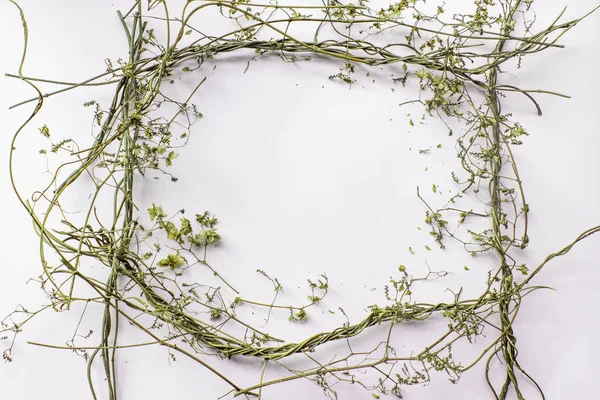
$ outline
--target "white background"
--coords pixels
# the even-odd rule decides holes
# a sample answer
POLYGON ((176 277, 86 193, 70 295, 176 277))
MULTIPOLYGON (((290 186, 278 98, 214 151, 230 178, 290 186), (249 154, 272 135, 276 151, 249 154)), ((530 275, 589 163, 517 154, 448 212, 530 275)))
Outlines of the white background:
MULTIPOLYGON (((421 272, 427 260, 432 269, 453 272, 446 280, 421 288, 423 297, 439 295, 447 287, 475 293, 488 272, 485 263, 474 263, 468 272, 462 267, 472 261, 459 251, 424 251, 428 233, 416 231, 425 210, 414 194, 417 185, 435 202, 430 189, 435 182, 445 194, 455 189, 447 178, 455 163, 453 142, 433 119, 410 128, 406 114, 420 115, 416 109, 399 108, 398 103, 415 98, 414 85, 392 92, 389 74, 373 72, 371 78, 362 77, 351 89, 326 79, 339 68, 339 63, 283 64, 278 59, 254 62, 245 74, 246 58, 240 57, 196 73, 209 78, 199 93, 198 105, 205 117, 196 124, 190 146, 183 151, 174 170, 181 180, 174 185, 165 179, 139 184, 140 205, 159 202, 172 212, 184 206, 193 213, 208 209, 220 216, 223 245, 211 253, 210 262, 241 285, 247 297, 260 297, 269 286, 254 273, 260 267, 290 286, 290 299, 294 299, 296 283, 327 271, 333 291, 322 311, 343 305, 353 322, 367 314, 366 307, 381 299, 381 288, 400 263, 421 272), (433 148, 429 155, 419 155, 418 148, 433 148)), ((501 77, 523 88, 541 88, 568 94, 571 100, 538 96, 545 115, 537 118, 530 103, 514 96, 511 110, 531 133, 518 153, 520 170, 531 209, 530 245, 526 257, 532 266, 573 240, 581 231, 600 223, 599 196, 600 147, 597 72, 600 13, 596 13, 562 38, 566 48, 529 57, 516 77, 501 77)), ((598 337, 599 265, 600 237, 592 237, 544 269, 535 282, 556 288, 526 297, 515 327, 522 365, 538 380, 548 399, 596 399, 600 351, 594 340, 598 337)), ((21 1, 30 27, 29 57, 24 75, 79 81, 104 70, 104 58, 126 57, 125 41, 115 11, 128 8, 128 2, 21 1)), ((35 283, 25 283, 40 273, 36 237, 26 214, 11 191, 7 167, 10 139, 31 110, 31 105, 8 111, 8 106, 35 94, 26 85, 7 78, 0 79, 0 203, 3 212, 0 317, 8 314, 19 303, 32 309, 45 301, 35 283)), ((28 325, 15 346, 15 362, 0 366, 1 399, 61 398, 66 400, 89 398, 83 360, 66 351, 27 346, 27 340, 61 345, 72 333, 80 314, 42 314, 28 325)), ((164 348, 125 349, 119 361, 120 393, 123 399, 201 398, 215 399, 228 389, 200 367, 182 359, 170 365, 164 348)), ((107 102, 111 93, 91 90, 49 99, 45 108, 24 134, 17 164, 23 189, 27 194, 46 181, 43 160, 37 154, 38 128, 45 123, 58 135, 89 139, 90 115, 80 104, 95 98, 107 102)), ((467 372, 458 385, 451 385, 440 376, 424 389, 410 388, 404 398, 491 399, 480 367, 467 372)), ((22 49, 22 30, 17 11, 7 0, 0 3, 0 71, 16 73, 22 49)), ((294 340, 344 322, 339 316, 310 325, 287 325, 285 314, 279 316, 278 335, 294 340)), ((320 390, 307 382, 298 381, 264 391, 266 398, 318 398, 320 390)), ((539 28, 562 10, 561 2, 538 4, 539 28)), ((595 1, 582 0, 570 3, 565 18, 575 18, 595 7, 595 1)), ((239 363, 216 363, 244 383, 253 383, 239 363)), ((370 399, 371 393, 348 387, 340 389, 341 399, 370 399)), ((432 327, 425 325, 405 330, 404 335, 422 334, 432 327)))

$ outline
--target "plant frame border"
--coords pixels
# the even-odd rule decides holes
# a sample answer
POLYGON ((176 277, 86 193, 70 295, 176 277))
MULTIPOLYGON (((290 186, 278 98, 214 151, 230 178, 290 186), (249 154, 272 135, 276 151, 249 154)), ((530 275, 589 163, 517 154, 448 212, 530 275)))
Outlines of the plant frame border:
POLYGON ((11 362, 14 338, 31 318, 44 310, 67 310, 76 302, 104 307, 99 346, 85 347, 73 343, 64 347, 87 359, 89 388, 94 399, 98 398, 92 377, 94 361, 101 357, 109 400, 118 399, 115 353, 126 345, 119 344, 119 320, 131 323, 150 337, 148 344, 158 344, 198 362, 230 386, 232 396, 260 397, 265 387, 305 377, 322 387, 328 397, 337 398, 333 385, 341 381, 361 384, 377 398, 381 395, 401 396, 401 387, 428 382, 433 372, 446 372, 452 381, 481 361, 486 363, 486 378, 493 399, 506 400, 513 391, 518 399, 525 399, 519 384, 524 379, 534 383, 543 399, 543 390, 520 365, 513 326, 524 296, 542 287, 529 284, 548 262, 569 252, 576 243, 600 231, 600 225, 584 231, 563 249, 551 254, 532 270, 517 262, 514 252, 527 247, 528 207, 511 147, 520 145, 527 131, 502 111, 502 98, 511 91, 527 97, 542 115, 534 94, 564 95, 542 90, 525 90, 499 82, 500 65, 557 46, 560 37, 597 9, 576 20, 561 22, 564 11, 545 29, 534 32, 531 24, 524 22, 524 35, 515 34, 519 20, 531 7, 531 0, 498 0, 499 16, 495 15, 492 0, 476 0, 473 14, 455 15, 451 22, 444 22, 442 6, 428 15, 418 10, 420 0, 403 0, 378 11, 369 9, 365 0, 350 5, 331 0, 319 6, 300 6, 230 1, 188 0, 180 16, 172 16, 166 0, 134 1, 130 11, 118 13, 129 44, 129 59, 108 64, 107 71, 78 84, 26 77, 23 72, 27 52, 28 28, 22 8, 13 0, 8 0, 18 8, 24 28, 24 52, 17 74, 6 74, 24 82, 37 92, 36 97, 13 106, 35 103, 34 110, 13 137, 10 155, 10 176, 15 193, 31 218, 40 239, 42 274, 39 281, 50 303, 35 312, 19 307, 1 323, 0 333, 13 333, 12 343, 2 356, 11 362), (159 204, 147 209, 152 226, 146 227, 140 222, 134 197, 135 181, 153 170, 177 180, 167 171, 178 156, 176 149, 186 143, 188 135, 175 138, 171 130, 180 117, 188 122, 187 131, 201 115, 190 101, 207 78, 201 79, 183 102, 168 98, 160 88, 175 72, 191 73, 218 54, 252 49, 259 56, 275 53, 285 61, 295 62, 320 57, 342 61, 345 66, 329 78, 352 85, 355 63, 368 66, 401 65, 406 75, 399 79, 415 78, 428 98, 420 101, 429 115, 455 119, 465 125, 465 133, 457 139, 457 151, 466 177, 452 176, 463 189, 441 209, 433 209, 423 200, 433 239, 443 248, 445 239, 459 240, 472 255, 489 252, 496 255, 498 266, 490 273, 485 291, 476 299, 463 299, 458 292, 451 303, 418 303, 411 300, 413 283, 433 277, 414 278, 400 265, 400 277, 385 288, 390 305, 370 307, 370 313, 361 321, 308 337, 298 343, 287 343, 245 323, 235 312, 244 303, 270 311, 279 308, 289 311, 292 324, 306 320, 308 308, 322 301, 329 289, 326 275, 310 283, 309 303, 295 306, 281 305, 276 301, 282 285, 263 271, 258 271, 274 284, 274 302, 266 304, 243 298, 206 260, 206 250, 221 240, 215 217, 206 211, 189 220, 182 211, 170 217, 159 204), (48 98, 70 90, 94 85, 113 85, 116 93, 108 110, 91 101, 97 130, 93 145, 80 149, 72 138, 55 142, 46 124, 38 130, 51 143, 45 155, 67 154, 75 160, 58 165, 51 183, 29 200, 19 192, 14 171, 16 144, 48 98), (310 355, 324 344, 360 336, 371 326, 389 324, 389 329, 405 321, 422 321, 439 314, 448 320, 448 330, 419 353, 398 357, 389 339, 367 353, 355 353, 320 364, 310 355), (243 388, 204 359, 207 354, 229 359, 244 356, 263 360, 261 376, 258 384, 243 388), (78 180, 91 178, 97 185, 83 224, 71 223, 61 208, 60 200, 78 180), (455 361, 451 344, 480 335, 484 325, 495 329, 498 337, 472 362, 464 366, 455 361), (218 36, 205 35, 191 24, 192 17, 212 7, 238 26, 231 32, 218 36), (409 30, 403 43, 378 45, 349 33, 356 25, 379 32, 395 29, 409 30), (226 300, 220 288, 184 282, 186 269, 198 264, 207 267, 234 296, 226 300), (467 231, 470 239, 462 239, 450 229, 447 214, 458 216, 459 224, 470 218, 487 218, 491 226, 480 232, 467 231), (113 190, 114 202, 110 220, 103 222, 95 204, 101 190, 113 190), (489 194, 480 211, 462 209, 455 205, 468 192, 489 194), (144 17, 153 10, 162 10, 166 24, 166 44, 161 42, 148 25, 158 17, 144 17), (300 372, 284 366, 284 360, 300 353, 316 365, 300 372), (290 27, 300 23, 317 25, 313 40, 301 40, 292 35, 290 27), (85 272, 86 259, 105 265, 108 275, 103 282, 85 272), (159 235, 170 244, 144 253, 138 250, 142 241, 159 235), (288 377, 263 381, 267 366, 275 364, 288 369, 288 377), (492 384, 490 372, 494 359, 501 358, 504 379, 501 385, 492 384), (375 384, 359 382, 352 372, 367 368, 380 376, 375 384), (154 117, 154 113, 163 102, 177 108, 174 117, 154 117), (494 43, 492 51, 478 55, 472 50, 472 41, 494 43), (226 331, 225 324, 245 327, 251 333, 242 339, 226 331), (83 298, 76 295, 76 282, 84 283, 95 295, 83 298), (38 83, 61 85, 61 89, 43 94, 38 83), (142 313, 153 320, 152 326, 145 325, 129 312, 142 313), (209 317, 208 321, 187 310, 192 307, 202 307, 209 317), (327 28, 336 39, 318 39, 327 28), (264 30, 279 38, 260 39, 264 30), (51 217, 57 213, 63 217, 57 226, 51 217), (166 336, 159 334, 158 325, 167 327, 166 336), (58 178, 62 169, 69 171, 66 178, 58 178), (196 35, 200 38, 184 45, 185 40, 196 35), (485 97, 479 103, 472 92, 485 97))

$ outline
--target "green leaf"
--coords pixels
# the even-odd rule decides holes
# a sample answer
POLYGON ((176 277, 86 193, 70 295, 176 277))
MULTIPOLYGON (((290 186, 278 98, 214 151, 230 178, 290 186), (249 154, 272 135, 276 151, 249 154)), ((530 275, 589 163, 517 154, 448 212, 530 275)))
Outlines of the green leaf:
POLYGON ((519 266, 515 269, 522 273, 520 274, 527 275, 529 271, 529 270, 526 265, 527 264, 523 264, 519 266))
POLYGON ((165 160, 166 165, 168 166, 172 166, 173 162, 174 159, 178 158, 179 154, 173 151, 170 151, 166 159, 165 160))
POLYGON ((436 193, 437 192, 437 188, 435 184, 434 185, 433 183, 432 188, 433 193, 436 193))
POLYGON ((210 212, 206 211, 202 214, 196 214, 196 221, 202 225, 203 227, 207 227, 212 228, 217 224, 218 220, 218 219, 214 217, 210 217, 209 213, 210 212))
POLYGON ((163 267, 168 267, 172 270, 173 270, 182 266, 185 264, 186 259, 182 256, 177 252, 178 253, 173 254, 173 253, 168 255, 167 257, 161 260, 157 263, 158 266, 163 267))
POLYGON ((181 221, 180 234, 183 235, 188 235, 192 233, 192 228, 190 220, 189 220, 186 218, 182 218, 181 221))
POLYGON ((211 228, 202 232, 201 234, 206 240, 208 244, 212 244, 222 239, 220 235, 217 233, 215 228, 211 228))
POLYGON ((410 253, 413 255, 415 254, 413 249, 411 249, 413 248, 409 246, 409 248, 408 248, 410 253))
POLYGON ((156 219, 161 220, 161 219, 166 217, 167 216, 164 212, 161 206, 157 206, 153 202, 152 207, 148 208, 149 216, 150 216, 150 220, 153 221, 156 219))
POLYGON ((300 309, 299 311, 295 313, 290 309, 290 315, 289 320, 292 321, 297 321, 301 322, 306 320, 307 318, 307 314, 305 310, 304 309, 300 309))
POLYGON ((155 150, 157 154, 162 154, 166 153, 167 147, 163 145, 160 145, 156 147, 155 150))
POLYGON ((179 231, 173 222, 168 221, 165 225, 164 228, 167 233, 169 239, 173 240, 177 240, 179 239, 181 235, 180 235, 179 231))
POLYGON ((188 236, 188 240, 193 244, 197 246, 204 246, 212 244, 222 240, 222 237, 216 232, 216 228, 210 228, 212 229, 207 229, 198 234, 188 236))
POLYGON ((320 301, 320 297, 316 296, 307 296, 307 297, 312 304, 316 303, 320 301))
POLYGON ((44 124, 39 130, 42 135, 46 137, 50 137, 50 131, 47 125, 44 124))

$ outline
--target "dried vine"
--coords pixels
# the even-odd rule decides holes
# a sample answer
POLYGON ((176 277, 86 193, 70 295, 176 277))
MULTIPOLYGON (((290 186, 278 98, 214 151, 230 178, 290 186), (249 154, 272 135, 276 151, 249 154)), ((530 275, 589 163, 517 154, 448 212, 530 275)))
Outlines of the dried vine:
MULTIPOLYGON (((446 15, 442 5, 430 13, 422 11, 424 0, 403 0, 373 11, 364 0, 349 5, 332 0, 316 5, 255 4, 248 1, 187 1, 176 18, 167 1, 134 1, 130 10, 119 14, 129 46, 129 58, 107 63, 107 71, 78 84, 27 77, 23 74, 28 32, 26 20, 19 6, 11 0, 20 11, 25 33, 25 50, 18 74, 7 75, 22 80, 35 90, 38 96, 15 105, 36 104, 30 117, 15 134, 12 145, 10 171, 14 191, 32 219, 38 235, 43 272, 39 279, 50 303, 35 312, 20 307, 2 322, 2 331, 14 345, 14 337, 30 319, 45 309, 61 311, 80 303, 104 307, 98 346, 80 346, 72 339, 67 346, 37 345, 69 349, 87 359, 90 391, 98 399, 92 378, 94 361, 101 357, 109 400, 118 399, 115 355, 118 349, 131 346, 119 343, 119 322, 127 321, 149 335, 152 344, 165 346, 198 362, 231 386, 231 395, 260 396, 263 387, 303 378, 313 380, 331 398, 337 397, 334 385, 341 381, 362 385, 377 398, 386 393, 402 398, 402 386, 428 382, 434 371, 444 371, 453 382, 479 362, 486 362, 486 378, 494 399, 507 399, 511 387, 519 400, 525 398, 520 389, 523 378, 536 385, 543 399, 543 391, 521 365, 513 326, 524 296, 541 287, 530 283, 550 259, 566 254, 579 241, 599 231, 600 226, 590 229, 532 270, 517 260, 529 241, 527 232, 529 209, 511 147, 520 145, 528 132, 502 110, 504 93, 517 92, 527 97, 541 116, 534 94, 563 95, 542 90, 525 90, 499 82, 500 66, 559 45, 559 38, 584 18, 562 22, 562 13, 546 28, 534 31, 530 0, 477 0, 472 14, 446 15), (433 209, 417 191, 426 208, 425 222, 430 226, 432 238, 444 249, 446 240, 457 240, 470 254, 495 253, 497 263, 489 275, 484 292, 476 299, 464 299, 457 292, 451 302, 427 304, 411 300, 416 281, 438 278, 445 273, 434 273, 415 279, 400 265, 399 275, 386 286, 387 305, 371 305, 369 314, 360 322, 346 324, 295 343, 287 343, 248 323, 235 311, 249 304, 268 314, 280 310, 288 312, 291 323, 306 321, 311 306, 323 301, 329 289, 326 274, 309 281, 308 304, 289 306, 277 302, 283 285, 263 271, 258 272, 273 283, 274 299, 268 304, 241 297, 234 284, 206 261, 207 249, 221 240, 215 217, 206 211, 189 220, 183 211, 170 215, 158 204, 139 214, 135 200, 135 182, 156 171, 177 180, 168 170, 192 132, 191 127, 201 115, 191 100, 205 81, 201 78, 185 100, 174 100, 165 88, 179 74, 190 74, 218 55, 252 49, 255 58, 276 54, 285 62, 301 62, 317 57, 342 61, 343 67, 329 78, 353 85, 356 64, 372 67, 386 65, 402 70, 401 83, 417 78, 425 115, 460 124, 456 150, 464 171, 451 174, 461 191, 439 209, 433 209), (84 104, 94 109, 95 136, 92 143, 81 147, 74 138, 55 140, 45 124, 38 131, 49 139, 49 147, 40 151, 46 157, 60 160, 48 185, 28 200, 14 180, 15 145, 49 97, 95 84, 114 87, 113 101, 107 109, 94 101, 84 104), (447 329, 427 346, 406 356, 397 354, 390 337, 394 327, 407 321, 425 321, 435 314, 447 319, 447 329), (207 355, 230 359, 242 356, 264 360, 260 381, 250 387, 241 387, 206 361, 207 355), (92 180, 95 190, 82 220, 74 220, 60 207, 64 197, 79 195, 73 190, 75 181, 92 180), (451 351, 457 341, 473 341, 485 328, 494 330, 494 338, 476 359, 464 364, 451 351), (234 30, 218 35, 205 34, 193 24, 193 16, 216 8, 224 19, 235 24, 234 30), (388 338, 367 352, 354 351, 350 339, 367 333, 369 327, 388 324, 388 338), (321 363, 315 355, 324 344, 345 340, 349 351, 321 363), (189 269, 198 264, 209 270, 216 282, 194 282, 189 269), (491 382, 493 360, 500 359, 504 381, 499 387, 491 382), (274 364, 288 372, 286 377, 265 381, 265 370, 274 364), (285 362, 295 355, 304 355, 309 366, 301 371, 285 362), (465 220, 483 219, 488 227, 478 232, 466 228, 465 220), (463 200, 480 199, 479 210, 462 208, 463 200), (101 278, 89 271, 92 265, 103 265, 106 274, 101 278), (161 23, 167 40, 162 41, 151 26, 161 23), (298 24, 310 28, 310 35, 293 35, 298 24), (397 42, 378 44, 377 35, 385 33, 397 42), (58 85, 62 88, 43 94, 40 84, 58 85), (370 370, 372 381, 357 376, 357 370, 370 370), (112 211, 102 210, 108 194, 112 199, 112 211), (176 138, 175 128, 187 131, 176 138), (176 111, 166 116, 169 107, 176 111)), ((10 362, 13 344, 2 355, 10 362)))

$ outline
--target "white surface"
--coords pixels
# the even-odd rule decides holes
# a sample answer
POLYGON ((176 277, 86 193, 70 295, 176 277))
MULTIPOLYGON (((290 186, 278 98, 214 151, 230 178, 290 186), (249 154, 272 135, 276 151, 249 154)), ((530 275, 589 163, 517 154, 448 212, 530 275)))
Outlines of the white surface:
MULTIPOLYGON (((350 90, 326 79, 339 68, 339 63, 282 64, 279 60, 254 62, 245 75, 246 60, 241 57, 198 72, 209 77, 199 94, 198 107, 206 117, 196 124, 190 146, 183 151, 174 169, 181 180, 175 184, 162 180, 140 184, 140 204, 160 201, 170 211, 184 207, 193 212, 209 209, 220 217, 224 244, 209 257, 212 264, 231 274, 249 297, 261 295, 269 287, 254 273, 258 267, 290 284, 289 299, 305 295, 293 285, 326 271, 333 292, 321 310, 343 306, 353 321, 366 314, 365 307, 380 299, 382 286, 400 263, 420 272, 428 261, 433 269, 454 272, 448 279, 423 289, 427 295, 439 295, 447 287, 475 292, 487 273, 486 267, 462 270, 469 258, 459 251, 425 253, 424 244, 432 245, 426 232, 416 231, 425 211, 415 195, 415 186, 427 188, 438 182, 442 191, 455 190, 447 178, 455 159, 452 140, 431 118, 425 126, 408 127, 407 109, 397 107, 400 102, 414 98, 414 87, 391 93, 388 75, 372 73, 381 86, 365 77, 350 90), (417 150, 439 144, 443 147, 424 157, 417 150), (411 257, 408 245, 417 250, 411 257)), ((600 12, 563 37, 566 48, 527 58, 515 81, 522 87, 547 89, 572 95, 570 100, 538 96, 545 116, 535 117, 529 102, 515 96, 514 112, 531 135, 519 151, 520 170, 532 210, 528 258, 532 265, 573 240, 582 230, 600 223, 598 173, 600 169, 597 100, 597 72, 600 12)), ((600 237, 592 237, 546 268, 535 282, 557 288, 526 297, 515 327, 522 364, 544 389, 547 399, 595 399, 600 350, 594 343, 599 328, 596 305, 600 299, 600 265, 595 250, 600 247, 600 237)), ((127 53, 115 10, 127 7, 128 2, 62 2, 21 1, 30 27, 30 49, 25 75, 78 81, 104 69, 104 58, 116 58, 127 53)), ((0 234, 4 258, 0 287, 0 317, 9 313, 17 303, 32 308, 44 301, 37 286, 26 281, 40 273, 35 236, 24 210, 19 207, 10 187, 6 165, 11 135, 31 110, 26 107, 8 112, 7 106, 33 95, 29 89, 13 79, 0 79, 0 166, 0 198, 5 222, 0 234)), ((26 340, 62 344, 72 332, 80 314, 48 313, 35 318, 18 340, 13 364, 0 365, 1 399, 61 398, 65 400, 89 398, 83 360, 68 352, 26 346, 26 340)), ((200 367, 181 358, 170 365, 164 348, 125 349, 119 358, 120 392, 124 399, 200 398, 215 399, 229 389, 200 367)), ((88 99, 108 99, 111 93, 80 91, 50 100, 28 130, 33 141, 40 137, 35 128, 44 124, 64 134, 89 138, 89 113, 79 105, 88 99)), ((405 398, 491 399, 480 367, 465 374, 458 385, 452 385, 439 375, 428 387, 407 389, 405 398)), ((0 2, 0 72, 16 72, 21 53, 21 25, 15 8, 8 1, 0 2)), ((43 161, 28 144, 20 155, 21 179, 31 192, 45 180, 43 161)), ((308 382, 297 381, 265 390, 266 399, 287 398, 291 400, 317 398, 321 390, 308 382)), ((277 335, 296 339, 345 321, 337 317, 300 327, 284 323, 288 314, 280 314, 277 335)), ((208 359, 244 383, 252 384, 258 370, 208 359)), ((561 2, 538 4, 539 27, 561 11, 561 2)), ((594 0, 570 3, 566 18, 575 18, 596 6, 594 0)), ((371 393, 348 386, 340 389, 340 399, 371 399, 371 393)), ((428 335, 435 325, 400 329, 401 335, 428 335)))

